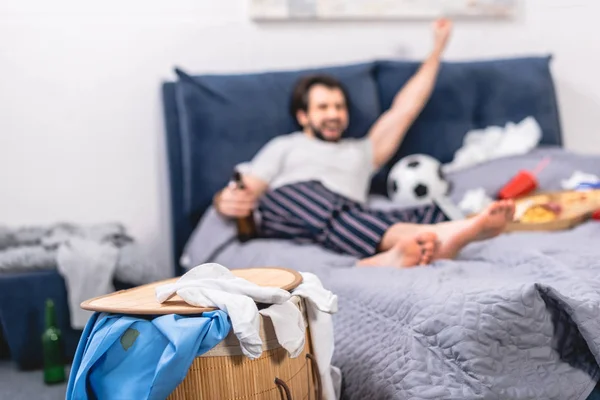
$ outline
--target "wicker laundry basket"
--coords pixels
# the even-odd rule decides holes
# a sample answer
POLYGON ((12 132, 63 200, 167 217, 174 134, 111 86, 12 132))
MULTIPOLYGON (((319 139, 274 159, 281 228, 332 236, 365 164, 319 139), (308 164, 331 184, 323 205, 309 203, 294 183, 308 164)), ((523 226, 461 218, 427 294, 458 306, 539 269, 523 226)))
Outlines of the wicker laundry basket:
MULTIPOLYGON (((279 345, 270 318, 261 318, 260 334, 263 344, 263 354, 259 359, 251 360, 243 355, 237 338, 231 330, 225 339, 214 348, 195 359, 183 381, 169 396, 167 400, 242 400, 246 399, 267 400, 289 400, 320 399, 322 390, 318 368, 315 360, 311 353, 311 344, 304 302, 299 296, 292 296, 292 301, 298 306, 305 321, 306 344, 302 352, 297 358, 290 358, 286 350, 279 345)), ((91 299, 82 303, 81 307, 87 310, 131 315, 192 314, 213 310, 190 306, 177 296, 163 304, 157 302, 155 296, 155 288, 166 283, 174 283, 178 278, 174 278, 91 299)), ((285 290, 290 290, 298 286, 303 279, 298 272, 282 268, 251 268, 232 271, 233 274, 262 286, 279 287, 285 290)))
MULTIPOLYGON (((251 360, 243 355, 238 340, 231 331, 226 339, 210 351, 196 358, 191 366, 185 379, 170 396, 167 400, 231 400, 238 399, 291 400, 320 399, 321 388, 318 368, 310 350, 311 346, 308 327, 306 331, 306 341, 304 349, 298 358, 290 358, 286 350, 279 345, 270 319, 261 317, 261 329, 260 334, 263 341, 263 354, 259 359, 251 360)), ((299 307, 306 322, 306 314, 303 301, 295 295, 293 300, 299 307)))

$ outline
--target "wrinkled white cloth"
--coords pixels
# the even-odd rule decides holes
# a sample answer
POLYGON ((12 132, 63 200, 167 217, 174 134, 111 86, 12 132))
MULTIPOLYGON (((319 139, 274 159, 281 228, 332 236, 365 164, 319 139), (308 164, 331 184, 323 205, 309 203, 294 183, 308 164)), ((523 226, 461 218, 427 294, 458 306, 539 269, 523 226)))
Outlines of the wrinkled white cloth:
POLYGON ((528 117, 517 124, 509 123, 504 127, 493 126, 480 130, 474 130, 467 133, 463 140, 463 145, 455 154, 453 161, 447 164, 443 165, 442 169, 446 173, 457 171, 469 167, 491 160, 503 157, 525 154, 529 152, 539 144, 542 136, 542 131, 540 126, 534 117, 528 117))
POLYGON ((282 304, 274 304, 267 308, 260 311, 260 314, 271 319, 278 342, 289 354, 291 358, 296 358, 301 354, 305 344, 306 338, 305 331, 306 327, 301 313, 297 306, 290 300, 282 304))
POLYGON ((464 213, 468 215, 471 214, 475 214, 480 212, 493 202, 494 200, 487 195, 484 188, 475 188, 467 191, 460 202, 459 207, 462 211, 464 213))
POLYGON ((575 171, 569 179, 561 181, 561 185, 564 190, 573 190, 577 188, 580 184, 585 183, 596 183, 600 182, 600 178, 593 174, 585 173, 581 171, 575 171))
POLYGON ((119 252, 114 246, 108 243, 100 243, 85 239, 71 238, 69 240, 61 244, 57 252, 57 269, 64 279, 67 291, 71 323, 71 327, 78 329, 83 329, 93 312, 84 310, 79 306, 83 301, 115 291, 112 281, 117 264, 119 252))
POLYGON ((334 349, 334 332, 331 314, 336 313, 338 308, 338 297, 331 292, 325 289, 317 276, 310 273, 300 273, 303 277, 303 283, 296 288, 292 293, 306 299, 306 304, 308 323, 310 330, 313 351, 320 373, 324 400, 336 400, 340 398, 341 392, 342 375, 340 369, 331 365, 334 349))
POLYGON ((190 305, 201 307, 215 307, 221 309, 229 315, 234 333, 238 339, 243 353, 250 359, 256 359, 262 355, 262 341, 259 335, 260 321, 258 310, 255 302, 270 304, 282 304, 291 299, 290 293, 279 288, 267 287, 262 287, 232 274, 227 268, 215 263, 209 263, 195 267, 182 276, 176 283, 157 286, 155 290, 157 301, 163 303, 176 294, 190 305))

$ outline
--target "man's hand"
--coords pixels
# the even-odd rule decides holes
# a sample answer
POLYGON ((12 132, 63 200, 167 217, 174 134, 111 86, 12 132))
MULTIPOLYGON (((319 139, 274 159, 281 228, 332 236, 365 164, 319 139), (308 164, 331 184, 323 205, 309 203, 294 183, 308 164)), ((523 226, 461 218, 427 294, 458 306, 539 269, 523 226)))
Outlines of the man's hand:
POLYGON ((233 218, 240 218, 248 216, 254 209, 256 205, 256 197, 250 189, 240 189, 236 188, 235 184, 230 184, 215 196, 214 205, 218 212, 225 216, 233 218))
POLYGON ((435 47, 438 51, 442 52, 445 48, 448 42, 452 32, 453 24, 451 20, 443 18, 440 18, 433 23, 434 39, 435 43, 435 47))

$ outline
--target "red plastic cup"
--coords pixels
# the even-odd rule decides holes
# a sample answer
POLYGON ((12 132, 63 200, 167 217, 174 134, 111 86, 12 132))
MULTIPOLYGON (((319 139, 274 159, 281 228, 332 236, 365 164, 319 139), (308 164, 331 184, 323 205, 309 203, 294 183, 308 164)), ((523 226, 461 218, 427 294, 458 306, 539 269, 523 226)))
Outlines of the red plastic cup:
POLYGON ((536 177, 530 172, 525 170, 522 170, 507 183, 500 191, 498 195, 499 199, 512 199, 523 196, 535 190, 538 185, 536 177))
POLYGON ((593 219, 596 220, 600 221, 600 210, 598 210, 594 212, 592 216, 593 219))

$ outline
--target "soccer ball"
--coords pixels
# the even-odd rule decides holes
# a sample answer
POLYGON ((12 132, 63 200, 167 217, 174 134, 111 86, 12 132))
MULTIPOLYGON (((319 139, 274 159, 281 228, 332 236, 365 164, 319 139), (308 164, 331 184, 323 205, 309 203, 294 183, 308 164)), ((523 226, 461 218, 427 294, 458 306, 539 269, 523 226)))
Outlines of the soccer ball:
POLYGON ((391 170, 388 176, 388 193, 390 198, 395 202, 408 203, 420 203, 430 202, 434 199, 445 196, 451 191, 451 185, 445 178, 442 169, 441 163, 437 160, 427 155, 421 154, 414 154, 406 157, 398 161, 391 170))

